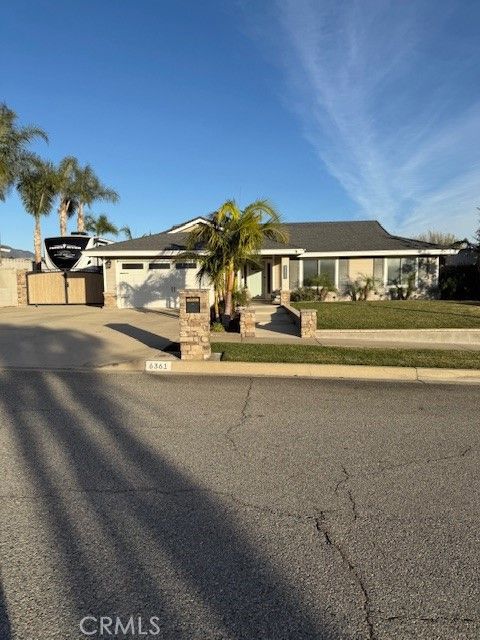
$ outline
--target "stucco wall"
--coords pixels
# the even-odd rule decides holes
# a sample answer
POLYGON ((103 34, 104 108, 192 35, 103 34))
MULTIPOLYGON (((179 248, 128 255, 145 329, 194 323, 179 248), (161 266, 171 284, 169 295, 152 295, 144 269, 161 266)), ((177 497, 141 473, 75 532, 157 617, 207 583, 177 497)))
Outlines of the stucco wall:
POLYGON ((348 272, 350 280, 353 281, 362 276, 373 276, 373 258, 349 258, 349 267, 348 272))

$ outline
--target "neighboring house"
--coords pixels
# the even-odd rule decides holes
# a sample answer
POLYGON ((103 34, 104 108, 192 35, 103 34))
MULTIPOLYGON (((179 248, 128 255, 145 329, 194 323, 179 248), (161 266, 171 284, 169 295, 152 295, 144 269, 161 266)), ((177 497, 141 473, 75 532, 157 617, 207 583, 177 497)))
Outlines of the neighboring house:
MULTIPOLYGON (((364 276, 374 276, 379 286, 373 298, 389 297, 389 289, 397 285, 405 287, 410 274, 415 273, 416 296, 423 296, 437 282, 440 256, 456 255, 458 249, 447 248, 416 240, 390 235, 377 221, 355 221, 351 222, 322 222, 284 223, 289 235, 289 243, 266 242, 260 251, 261 268, 246 267, 239 279, 255 299, 271 300, 274 292, 280 290, 293 290, 302 286, 314 275, 327 274, 337 290, 329 299, 348 299, 345 290, 348 283, 364 276)), ((208 218, 198 217, 161 233, 116 243, 103 247, 86 251, 88 255, 102 258, 104 266, 105 304, 109 306, 128 307, 177 307, 179 289, 197 287, 197 264, 192 261, 181 263, 175 260, 185 250, 189 232, 198 224, 209 224, 208 218)))

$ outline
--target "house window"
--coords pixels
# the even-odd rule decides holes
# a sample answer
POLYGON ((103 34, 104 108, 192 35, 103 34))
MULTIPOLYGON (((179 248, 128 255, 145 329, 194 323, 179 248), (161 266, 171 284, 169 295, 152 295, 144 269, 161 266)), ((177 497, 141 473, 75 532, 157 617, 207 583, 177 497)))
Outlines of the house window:
POLYGON ((303 261, 304 275, 304 283, 307 284, 310 279, 318 275, 318 259, 306 259, 303 261))
POLYGON ((187 263, 176 263, 175 267, 177 268, 175 269, 195 269, 197 265, 196 264, 195 262, 189 262, 187 263))
POLYGON ((299 286, 299 267, 300 261, 298 260, 290 259, 289 282, 289 286, 290 290, 296 290, 299 286))
POLYGON ((339 267, 338 271, 339 283, 339 287, 344 287, 348 284, 349 280, 349 258, 344 258, 339 260, 339 267))
POLYGON ((373 274, 374 278, 378 283, 383 285, 384 281, 384 258, 374 258, 373 265, 373 274))
POLYGON ((127 270, 139 269, 143 269, 144 265, 143 263, 122 263, 122 269, 127 270))
POLYGON ((326 276, 334 286, 335 282, 335 259, 304 259, 304 283, 307 287, 312 280, 318 276, 326 276))
POLYGON ((411 275, 416 273, 416 259, 412 257, 405 258, 387 258, 387 285, 408 285, 408 280, 411 275))
POLYGON ((166 270, 170 269, 170 263, 150 263, 148 268, 151 270, 164 269, 166 270))
POLYGON ((335 283, 335 259, 320 259, 319 262, 319 275, 324 276, 330 281, 333 286, 335 283))

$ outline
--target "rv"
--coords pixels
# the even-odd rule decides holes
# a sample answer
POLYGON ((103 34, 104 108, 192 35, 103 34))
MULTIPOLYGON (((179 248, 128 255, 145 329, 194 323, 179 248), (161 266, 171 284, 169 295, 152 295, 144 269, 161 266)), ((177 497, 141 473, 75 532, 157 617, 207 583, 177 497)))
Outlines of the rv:
POLYGON ((94 248, 98 248, 112 243, 112 241, 100 237, 87 235, 83 233, 74 232, 69 236, 63 236, 46 238, 44 242, 45 248, 45 262, 47 270, 56 271, 87 271, 100 272, 102 269, 102 259, 84 255, 85 250, 94 248))

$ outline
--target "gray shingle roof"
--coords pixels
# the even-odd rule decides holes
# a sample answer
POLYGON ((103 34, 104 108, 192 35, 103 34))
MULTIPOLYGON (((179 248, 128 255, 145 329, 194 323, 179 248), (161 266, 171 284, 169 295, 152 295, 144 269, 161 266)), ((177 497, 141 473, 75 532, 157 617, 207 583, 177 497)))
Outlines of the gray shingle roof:
MULTIPOLYGON (((391 235, 376 221, 368 221, 284 223, 289 233, 289 240, 286 245, 270 241, 264 243, 263 249, 296 248, 311 252, 334 252, 339 254, 343 252, 358 251, 362 252, 419 249, 437 249, 442 247, 425 242, 391 235)), ((113 254, 119 251, 152 251, 185 250, 188 233, 164 232, 108 245, 102 248, 105 254, 113 254)))
MULTIPOLYGON (((376 220, 361 221, 316 222, 286 223, 285 225, 289 232, 289 244, 296 246, 312 252, 334 252, 398 250, 438 248, 436 245, 411 239, 390 235, 376 220)), ((264 248, 274 248, 267 243, 264 248)))

